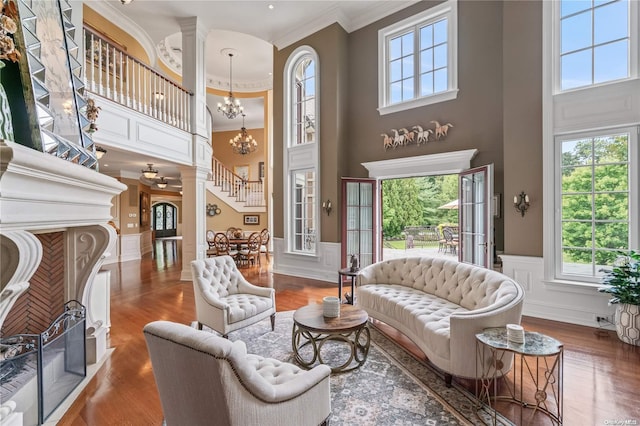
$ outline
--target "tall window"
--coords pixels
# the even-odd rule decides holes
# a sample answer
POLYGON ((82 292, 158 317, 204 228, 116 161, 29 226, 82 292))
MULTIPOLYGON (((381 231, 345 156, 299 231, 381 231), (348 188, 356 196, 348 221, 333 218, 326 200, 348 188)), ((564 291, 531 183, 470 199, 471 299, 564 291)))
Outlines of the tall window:
POLYGON ((638 234, 638 225, 630 219, 637 216, 637 205, 634 205, 632 192, 638 193, 640 184, 637 180, 638 165, 636 128, 601 133, 561 137, 556 140, 559 162, 556 187, 559 199, 560 212, 556 219, 559 226, 557 262, 556 274, 562 278, 597 282, 604 266, 611 265, 618 255, 618 251, 630 249, 631 237, 638 234))
POLYGON ((632 25, 637 29, 638 22, 633 23, 629 0, 589 0, 585 1, 565 0, 559 3, 560 41, 560 90, 567 90, 627 78, 631 75, 632 49, 638 49, 637 42, 631 41, 632 25))
POLYGON ((316 202, 317 198, 315 192, 315 171, 298 171, 293 174, 294 189, 293 204, 292 209, 294 213, 293 222, 293 250, 301 252, 315 252, 317 230, 316 221, 316 202))
POLYGON ((379 35, 379 43, 380 55, 379 59, 380 75, 379 99, 380 113, 384 114, 455 98, 457 93, 457 1, 449 0, 424 12, 380 30, 379 35))
POLYGON ((293 87, 291 93, 293 94, 292 105, 292 113, 293 111, 292 123, 293 127, 292 132, 293 137, 291 140, 292 144, 297 145, 316 142, 316 104, 315 100, 316 96, 316 70, 315 62, 310 56, 306 55, 297 60, 294 70, 294 77, 292 80, 293 87))
POLYGON ((283 178, 286 183, 285 197, 283 201, 285 228, 286 251, 291 254, 316 255, 319 241, 319 208, 318 204, 319 184, 319 128, 319 63, 317 53, 308 46, 301 46, 290 55, 284 69, 284 122, 285 136, 283 155, 283 178))

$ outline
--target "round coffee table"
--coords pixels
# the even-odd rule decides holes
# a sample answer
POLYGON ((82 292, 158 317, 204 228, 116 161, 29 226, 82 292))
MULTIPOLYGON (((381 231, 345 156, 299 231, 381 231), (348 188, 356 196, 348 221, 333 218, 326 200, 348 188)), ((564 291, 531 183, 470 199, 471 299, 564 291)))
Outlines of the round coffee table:
POLYGON ((360 367, 366 360, 370 345, 370 333, 367 326, 368 314, 360 308, 346 304, 340 305, 340 315, 334 318, 324 317, 322 304, 311 304, 296 310, 293 317, 292 346, 296 362, 304 368, 312 368, 316 363, 328 365, 322 357, 322 349, 324 344, 329 341, 345 342, 350 349, 349 357, 343 364, 331 367, 332 373, 338 373, 350 371, 360 367), (300 350, 308 346, 312 347, 309 355, 301 353, 300 350))

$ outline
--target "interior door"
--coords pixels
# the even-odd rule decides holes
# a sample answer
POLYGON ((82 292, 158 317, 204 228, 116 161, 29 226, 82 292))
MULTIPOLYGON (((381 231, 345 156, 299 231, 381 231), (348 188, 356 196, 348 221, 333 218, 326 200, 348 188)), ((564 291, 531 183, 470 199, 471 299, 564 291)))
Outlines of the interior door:
POLYGON ((379 238, 378 225, 378 211, 377 204, 378 184, 376 179, 366 179, 342 178, 342 252, 341 267, 345 267, 348 263, 350 254, 354 254, 358 256, 361 268, 377 261, 378 255, 378 242, 379 238))
POLYGON ((492 268, 493 254, 493 220, 492 207, 493 185, 493 164, 467 170, 459 174, 459 216, 458 255, 460 261, 488 268, 492 268))

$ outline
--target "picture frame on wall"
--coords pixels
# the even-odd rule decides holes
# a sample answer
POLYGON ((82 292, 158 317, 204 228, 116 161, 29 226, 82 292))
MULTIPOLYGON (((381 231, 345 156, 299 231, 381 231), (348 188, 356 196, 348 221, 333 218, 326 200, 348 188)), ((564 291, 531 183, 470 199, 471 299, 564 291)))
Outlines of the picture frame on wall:
POLYGON ((243 217, 243 224, 246 225, 259 225, 260 220, 260 216, 259 215, 249 214, 245 214, 243 217))
POLYGON ((250 165, 237 165, 235 166, 234 167, 234 174, 241 178, 243 181, 247 181, 250 179, 249 166, 250 165))
POLYGON ((148 227, 150 223, 150 194, 146 192, 140 192, 140 210, 139 215, 140 227, 144 228, 148 227))

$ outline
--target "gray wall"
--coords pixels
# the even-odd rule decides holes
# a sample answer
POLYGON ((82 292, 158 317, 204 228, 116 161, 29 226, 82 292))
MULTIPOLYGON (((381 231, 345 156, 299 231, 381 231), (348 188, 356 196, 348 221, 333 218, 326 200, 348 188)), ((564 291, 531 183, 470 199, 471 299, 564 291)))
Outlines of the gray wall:
MULTIPOLYGON (((423 1, 346 36, 333 25, 281 51, 274 51, 274 170, 282 170, 282 78, 284 63, 294 48, 304 44, 313 46, 321 58, 321 145, 322 199, 331 198, 336 214, 329 217, 323 215, 323 241, 340 241, 339 224, 339 176, 366 177, 366 171, 361 163, 366 162, 476 148, 479 152, 473 161, 473 167, 493 163, 495 175, 494 191, 503 195, 503 215, 495 221, 497 250, 505 248, 511 254, 542 256, 542 227, 541 192, 542 169, 541 124, 541 1, 460 1, 458 5, 458 34, 459 94, 455 100, 381 116, 377 111, 378 82, 377 33, 379 29, 440 3, 423 1), (385 151, 380 133, 389 133, 392 128, 410 127, 418 124, 428 128, 431 120, 454 124, 446 139, 419 146, 413 145, 385 151), (524 189, 532 197, 532 209, 523 220, 511 206, 513 195, 524 189)), ((275 236, 283 236, 282 209, 281 204, 274 206, 275 236)), ((282 198, 281 175, 274 177, 275 200, 282 198)))

